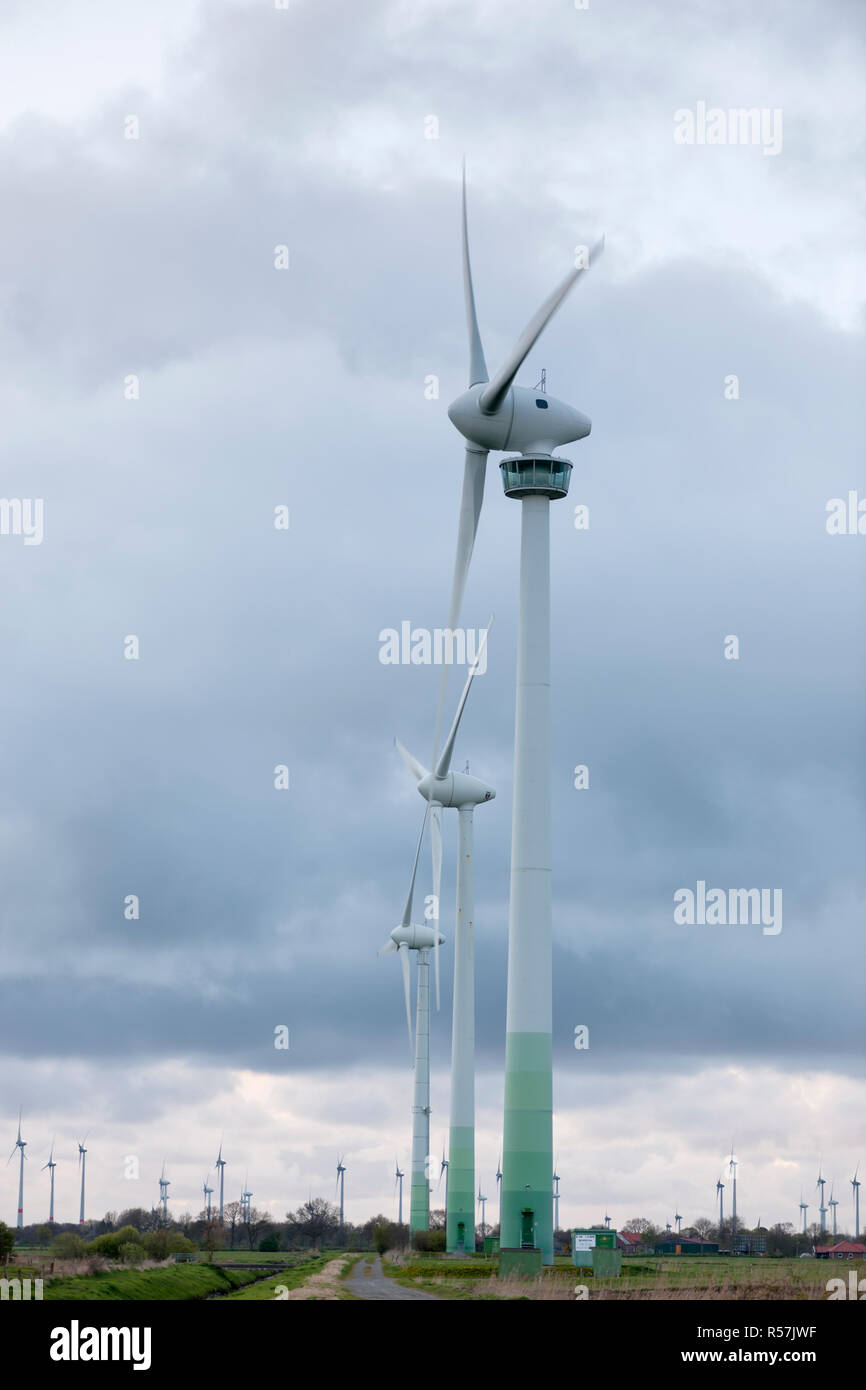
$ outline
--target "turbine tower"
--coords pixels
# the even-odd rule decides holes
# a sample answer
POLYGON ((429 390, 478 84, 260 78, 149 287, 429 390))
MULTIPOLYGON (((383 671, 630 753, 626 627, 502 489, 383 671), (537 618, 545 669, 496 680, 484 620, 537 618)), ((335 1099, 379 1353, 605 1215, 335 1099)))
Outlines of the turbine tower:
POLYGON ((339 1191, 339 1223, 341 1227, 344 1223, 344 1176, 346 1169, 342 1162, 342 1157, 339 1157, 336 1171, 337 1175, 335 1193, 339 1191))
POLYGON ((206 1220, 211 1221, 211 1205, 210 1198, 214 1189, 209 1186, 209 1172, 203 1183, 203 1193, 204 1197, 206 1220))
POLYGON ((396 951, 401 961, 410 1052, 413 1046, 410 995, 409 951, 414 950, 418 952, 416 1022, 414 1048, 413 1128, 410 1179, 410 1235, 429 1228, 429 1178, 427 1168, 430 1126, 429 1015, 429 953, 435 942, 441 943, 443 939, 436 929, 428 924, 413 924, 411 920, 415 883, 420 853, 428 812, 426 807, 418 840, 409 888, 401 924, 391 931, 389 941, 379 950, 380 957, 396 951))
MULTIPOLYGON (((481 1207, 481 1227, 482 1249, 483 1251, 483 1243, 485 1235, 485 1214, 487 1197, 482 1194, 480 1183, 479 1184, 477 1200, 481 1207)), ((473 1241, 473 1250, 474 1248, 474 1239, 473 1241)))
POLYGON ((729 1171, 732 1176, 732 1217, 731 1248, 732 1254, 736 1254, 736 1233, 737 1211, 737 1174, 738 1160, 734 1157, 733 1143, 729 1163, 729 1171))
POLYGON ((502 1216, 501 1193, 501 1183, 502 1179, 501 1162, 501 1152, 497 1162, 496 1183, 497 1181, 497 1191, 499 1206, 500 1238, 501 1236, 501 1220, 502 1216))
POLYGON ((167 1202, 168 1188, 171 1182, 165 1178, 165 1160, 162 1169, 162 1173, 159 1181, 160 1193, 159 1201, 162 1207, 162 1215, 163 1225, 168 1225, 167 1202))
POLYGON ((49 1170, 50 1180, 49 1224, 54 1224, 54 1170, 57 1165, 53 1159, 54 1145, 53 1139, 48 1161, 41 1171, 49 1170))
MULTIPOLYGON (((247 1187, 248 1178, 245 1178, 244 1189, 241 1196, 242 1220, 249 1224, 251 1221, 251 1199, 253 1194, 247 1187)), ((341 1225, 342 1223, 342 1203, 341 1205, 341 1225)))
POLYGON ((86 1167, 86 1159, 87 1151, 85 1145, 87 1135, 84 1135, 84 1141, 78 1142, 78 1159, 81 1172, 80 1205, 80 1217, 79 1224, 83 1225, 85 1221, 85 1189, 86 1167))
POLYGON ((560 1177, 554 1169, 553 1175, 554 1191, 553 1190, 554 1213, 554 1231, 559 1230, 559 1208, 560 1194, 559 1189, 560 1177))
POLYGON ((681 1232, 681 1228, 682 1216, 676 1211, 674 1219, 676 1223, 676 1229, 678 1234, 682 1233, 681 1232))
POLYGON ((801 1191, 801 1199, 799 1205, 800 1210, 803 1215, 803 1234, 806 1235, 807 1231, 807 1218, 808 1204, 802 1200, 802 1189, 801 1191))
POLYGON ((607 1213, 604 1218, 604 1223, 606 1228, 610 1228, 611 1218, 607 1213))
POLYGON ((722 1239, 723 1219, 723 1195, 725 1185, 720 1176, 717 1180, 716 1188, 719 1204, 719 1238, 720 1244, 722 1239))
POLYGON ((417 789, 429 806, 433 855, 434 928, 438 921, 442 857, 440 811, 445 807, 457 808, 459 837, 452 1024, 451 1105, 449 1140, 449 1179, 446 1195, 446 1251, 455 1253, 474 1231, 475 1139, 475 1025, 473 835, 473 808, 494 799, 495 791, 484 782, 465 773, 452 773, 450 767, 455 741, 472 682, 478 670, 492 622, 491 618, 464 686, 453 723, 434 772, 430 773, 396 740, 396 746, 417 783, 417 789))
POLYGON ((557 447, 590 434, 590 419, 562 401, 514 384, 516 375, 548 322, 602 246, 581 257, 532 318, 501 368, 489 379, 477 321, 469 255, 464 171, 463 198, 463 268, 470 351, 469 389, 449 406, 449 418, 466 440, 464 479, 449 624, 456 626, 481 508, 487 455, 490 450, 516 450, 500 464, 505 495, 522 502, 522 519, 508 956, 501 1248, 541 1247, 543 1264, 553 1263, 552 1020, 552 967, 549 728, 550 626, 549 502, 567 495, 571 464, 553 453, 557 447))
POLYGON ((402 1226, 403 1222, 403 1180, 405 1175, 399 1166, 399 1160, 395 1158, 395 1187, 399 1186, 398 1211, 398 1225, 402 1226))
POLYGON ((221 1225, 223 1222, 224 1196, 224 1168, 226 1165, 226 1161, 222 1159, 220 1142, 218 1157, 215 1164, 218 1171, 219 1181, 219 1198, 218 1219, 221 1225))
POLYGON ((859 1225, 859 1191, 860 1183, 857 1177, 859 1169, 859 1161, 851 1182, 854 1200, 855 1218, 855 1241, 859 1241, 859 1236, 860 1232, 859 1225))
POLYGON ((19 1153, 19 1185, 18 1196, 17 1229, 23 1228, 23 1180, 25 1152, 27 1141, 23 1141, 21 1135, 21 1112, 19 1112, 19 1118, 17 1138, 7 1161, 8 1166, 17 1149, 19 1153))
POLYGON ((820 1203, 819 1207, 820 1221, 820 1230, 822 1234, 826 1231, 826 1207, 824 1203, 824 1189, 826 1182, 822 1175, 821 1169, 822 1165, 819 1162, 819 1174, 816 1184, 816 1188, 820 1189, 820 1203))
POLYGON ((832 1231, 834 1242, 837 1238, 837 1216, 836 1209, 838 1206, 838 1199, 835 1199, 833 1185, 831 1182, 831 1195, 828 1201, 828 1206, 831 1212, 832 1220, 832 1231))

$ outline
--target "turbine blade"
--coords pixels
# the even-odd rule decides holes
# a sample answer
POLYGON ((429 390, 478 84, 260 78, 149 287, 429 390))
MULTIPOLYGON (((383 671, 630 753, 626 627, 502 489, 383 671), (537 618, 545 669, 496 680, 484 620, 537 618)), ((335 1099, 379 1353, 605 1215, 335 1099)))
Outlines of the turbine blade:
POLYGON ((434 916, 433 920, 434 934, 434 963, 436 1008, 438 1013, 440 1005, 439 923, 442 859, 441 811, 439 807, 434 805, 431 809, 431 833, 433 872, 434 916))
POLYGON ((401 960, 405 1005, 410 1048, 410 1056, 414 1063, 414 1048, 412 1028, 411 997, 409 954, 409 948, 404 944, 397 950, 401 960))
POLYGON ((416 782, 428 775, 427 771, 402 744, 399 739, 395 738, 394 743, 404 763, 414 778, 416 782))
POLYGON ((445 743, 435 774, 438 779, 445 776, 449 769, 454 746, 462 714, 468 697, 469 691, 476 674, 486 647, 488 634, 493 623, 492 614, 487 627, 482 635, 477 654, 467 677, 451 729, 445 743))
POLYGON ((407 898, 401 923, 403 927, 408 927, 411 923, 414 890, 421 846, 430 803, 426 803, 415 855, 407 898))
POLYGON ((489 380, 477 319, 471 271, 468 234, 466 187, 466 172, 464 159, 462 175, 462 242, 464 291, 470 352, 469 387, 489 380))
POLYGON ((383 957, 387 955, 395 952, 398 948, 395 942, 389 940, 385 945, 380 948, 378 953, 379 957, 383 957))
MULTIPOLYGON (((454 630, 458 624, 483 501, 488 452, 468 445, 465 452, 463 487, 458 523, 457 543, 447 629, 454 630)), ((443 661, 433 748, 432 763, 436 766, 449 674, 449 664, 443 661)))
MULTIPOLYGON (((587 267, 580 266, 571 270, 531 318, 507 360, 486 386, 479 398, 479 405, 482 411, 488 414, 495 413, 503 403, 523 362, 546 326, 587 267)), ((604 243, 602 238, 592 248, 589 254, 589 266, 593 265, 602 252, 604 243)))

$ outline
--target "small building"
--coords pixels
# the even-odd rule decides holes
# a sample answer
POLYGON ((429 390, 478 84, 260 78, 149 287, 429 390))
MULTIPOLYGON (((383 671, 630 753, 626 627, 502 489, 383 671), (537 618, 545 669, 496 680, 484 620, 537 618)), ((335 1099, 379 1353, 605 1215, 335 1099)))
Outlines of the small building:
POLYGON ((618 1232, 616 1236, 617 1248, 625 1255, 641 1253, 644 1251, 644 1246, 643 1237, 640 1233, 634 1232, 618 1232))
POLYGON ((663 1239, 657 1241, 654 1247, 654 1255, 702 1255, 718 1254, 718 1244, 697 1238, 669 1232, 663 1239))
POLYGON ((849 1240, 839 1241, 835 1246, 818 1246, 814 1248, 814 1253, 817 1258, 844 1259, 861 1259, 866 1257, 866 1244, 849 1240))

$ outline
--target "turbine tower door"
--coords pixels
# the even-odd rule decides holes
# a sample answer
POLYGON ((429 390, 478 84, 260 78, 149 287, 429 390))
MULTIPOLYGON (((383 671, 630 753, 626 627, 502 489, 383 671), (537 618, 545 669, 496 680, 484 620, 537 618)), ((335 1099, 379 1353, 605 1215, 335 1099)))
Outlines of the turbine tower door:
POLYGON ((459 1221, 457 1227, 457 1250, 460 1254, 465 1252, 465 1222, 459 1221))
POLYGON ((531 1209, 523 1209, 521 1212, 521 1248, 534 1248, 534 1211, 531 1209))

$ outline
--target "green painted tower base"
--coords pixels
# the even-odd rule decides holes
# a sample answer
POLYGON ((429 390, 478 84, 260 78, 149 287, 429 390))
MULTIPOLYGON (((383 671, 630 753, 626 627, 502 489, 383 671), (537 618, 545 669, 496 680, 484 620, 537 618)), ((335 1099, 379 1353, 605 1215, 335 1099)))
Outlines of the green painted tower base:
POLYGON ((525 1278, 534 1278, 542 1273, 542 1251, 538 1249, 528 1249, 514 1248, 504 1249, 500 1247, 498 1263, 498 1278, 514 1277, 525 1278))
POLYGON ((475 1246, 474 1140, 474 1130, 470 1127, 451 1127, 449 1139, 449 1158, 446 1227, 446 1249, 448 1253, 474 1252, 475 1246))

